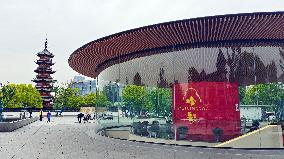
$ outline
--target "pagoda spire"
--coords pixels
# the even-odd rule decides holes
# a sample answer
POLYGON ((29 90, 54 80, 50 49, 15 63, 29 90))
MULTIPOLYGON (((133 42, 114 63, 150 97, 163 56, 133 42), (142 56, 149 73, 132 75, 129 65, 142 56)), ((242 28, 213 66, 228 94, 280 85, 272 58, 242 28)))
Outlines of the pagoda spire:
POLYGON ((48 43, 47 38, 46 36, 45 45, 45 49, 47 49, 47 45, 48 43))

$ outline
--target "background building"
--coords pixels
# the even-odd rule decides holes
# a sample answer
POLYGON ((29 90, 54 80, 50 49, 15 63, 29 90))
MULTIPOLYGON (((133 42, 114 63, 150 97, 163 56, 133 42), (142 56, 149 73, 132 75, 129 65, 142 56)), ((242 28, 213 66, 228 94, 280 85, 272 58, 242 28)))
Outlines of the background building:
POLYGON ((112 82, 110 82, 103 87, 103 91, 105 94, 108 100, 112 102, 113 103, 117 102, 121 102, 122 100, 122 95, 123 85, 122 85, 118 83, 112 82))
POLYGON ((96 81, 94 80, 86 80, 85 77, 79 76, 74 76, 74 78, 71 83, 70 87, 73 88, 78 88, 78 89, 80 93, 80 95, 85 95, 91 93, 95 93, 96 91, 96 81))

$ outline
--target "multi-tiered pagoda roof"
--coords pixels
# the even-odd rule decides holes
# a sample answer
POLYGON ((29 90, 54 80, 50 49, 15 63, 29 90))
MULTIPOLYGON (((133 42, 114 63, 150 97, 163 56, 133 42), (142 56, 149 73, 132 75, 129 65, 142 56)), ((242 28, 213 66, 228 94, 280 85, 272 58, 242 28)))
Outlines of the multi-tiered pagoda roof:
POLYGON ((36 61, 34 62, 39 66, 33 71, 37 73, 36 78, 35 77, 32 81, 36 83, 36 89, 40 92, 43 102, 43 108, 47 109, 51 109, 52 107, 53 97, 51 94, 52 91, 53 93, 53 83, 57 80, 53 80, 52 76, 50 75, 56 72, 52 70, 51 66, 55 64, 52 62, 52 58, 55 56, 50 52, 48 51, 47 46, 47 41, 46 39, 44 51, 37 53, 37 56, 40 58, 36 61))

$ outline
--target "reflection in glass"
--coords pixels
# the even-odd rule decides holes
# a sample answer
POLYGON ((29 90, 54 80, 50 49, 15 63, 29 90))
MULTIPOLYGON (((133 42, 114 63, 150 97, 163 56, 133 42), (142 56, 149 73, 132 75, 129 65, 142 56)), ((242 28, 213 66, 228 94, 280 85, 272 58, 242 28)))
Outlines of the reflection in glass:
POLYGON ((109 67, 102 71, 98 78, 101 84, 100 88, 110 104, 106 106, 106 110, 113 112, 118 112, 113 121, 109 120, 103 120, 100 122, 115 122, 126 123, 132 125, 130 130, 129 139, 147 140, 147 138, 155 139, 176 140, 175 143, 179 144, 182 140, 187 141, 187 145, 196 145, 226 147, 277 147, 276 144, 263 143, 265 138, 270 138, 275 143, 280 142, 280 138, 274 141, 275 135, 281 136, 282 130, 268 124, 280 122, 284 116, 283 112, 284 98, 283 84, 284 78, 284 49, 281 47, 262 47, 226 47, 198 48, 182 50, 176 50, 133 59, 109 67), (230 145, 225 142, 232 139, 238 141, 247 141, 254 140, 258 144, 254 145, 245 144, 243 146, 236 142, 230 145), (245 138, 235 139, 243 134, 249 134, 245 138), (251 135, 252 130, 258 132, 251 135))

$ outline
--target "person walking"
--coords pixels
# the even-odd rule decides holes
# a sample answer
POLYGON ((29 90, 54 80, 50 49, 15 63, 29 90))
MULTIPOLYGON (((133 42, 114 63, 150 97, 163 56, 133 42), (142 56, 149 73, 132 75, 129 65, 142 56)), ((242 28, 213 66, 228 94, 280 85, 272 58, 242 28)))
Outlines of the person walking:
POLYGON ((29 109, 29 110, 30 117, 28 118, 32 118, 32 109, 29 109))
POLYGON ((40 113, 40 121, 42 121, 43 117, 43 112, 41 108, 40 113))
POLYGON ((84 114, 83 113, 79 113, 78 116, 78 122, 81 123, 81 121, 84 116, 84 114))
POLYGON ((52 112, 48 111, 47 116, 48 121, 46 122, 50 122, 51 117, 51 113, 52 112))
POLYGON ((80 114, 81 113, 77 114, 78 123, 80 123, 80 114))

